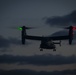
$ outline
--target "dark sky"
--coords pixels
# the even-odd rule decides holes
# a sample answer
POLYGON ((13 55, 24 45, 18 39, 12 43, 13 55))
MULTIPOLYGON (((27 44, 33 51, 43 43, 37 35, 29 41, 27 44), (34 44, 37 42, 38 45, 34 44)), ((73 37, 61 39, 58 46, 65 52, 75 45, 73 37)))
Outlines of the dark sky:
MULTIPOLYGON (((60 47, 57 45, 56 44, 57 50, 56 52, 54 52, 51 50, 45 50, 42 52, 41 53, 39 49, 40 41, 28 41, 28 39, 25 46, 21 45, 21 32, 15 29, 12 28, 25 25, 25 26, 38 27, 35 29, 26 31, 28 32, 26 33, 32 35, 36 35, 43 36, 41 35, 47 36, 45 35, 50 35, 53 33, 54 33, 53 35, 63 35, 67 34, 67 30, 61 30, 63 29, 59 27, 62 27, 72 25, 76 25, 76 0, 0 0, 0 61, 0 74, 3 74, 5 71, 5 74, 4 75, 7 73, 8 75, 14 73, 14 74, 18 74, 21 73, 21 75, 22 75, 30 73, 30 75, 38 74, 39 75, 43 74, 45 75, 49 74, 56 75, 56 74, 61 75, 66 75, 71 74, 69 75, 76 74, 76 45, 75 41, 73 41, 73 45, 69 46, 68 44, 68 40, 66 41, 62 41, 62 46, 60 47)), ((75 35, 74 39, 76 37, 75 35)))

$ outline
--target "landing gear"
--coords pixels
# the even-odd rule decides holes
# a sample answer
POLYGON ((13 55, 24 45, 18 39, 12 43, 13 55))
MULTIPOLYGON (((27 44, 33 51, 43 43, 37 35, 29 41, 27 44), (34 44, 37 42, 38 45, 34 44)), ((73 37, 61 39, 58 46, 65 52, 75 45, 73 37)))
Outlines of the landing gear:
POLYGON ((56 51, 55 47, 53 50, 54 51, 56 51))
POLYGON ((42 47, 40 50, 41 51, 43 51, 42 47))

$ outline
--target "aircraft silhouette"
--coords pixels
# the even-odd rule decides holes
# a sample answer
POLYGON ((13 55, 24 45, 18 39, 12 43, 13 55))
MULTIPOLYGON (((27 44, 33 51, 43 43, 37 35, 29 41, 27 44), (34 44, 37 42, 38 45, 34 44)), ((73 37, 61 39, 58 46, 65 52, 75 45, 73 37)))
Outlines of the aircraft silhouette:
POLYGON ((22 30, 21 33, 22 44, 24 45, 26 41, 26 39, 35 40, 41 41, 40 47, 40 51, 43 51, 43 49, 53 49, 53 51, 56 51, 56 47, 55 44, 59 44, 61 47, 61 40, 68 40, 69 41, 69 45, 73 44, 72 43, 73 37, 73 30, 76 30, 76 27, 74 26, 70 26, 65 28, 65 29, 69 29, 68 35, 58 36, 47 37, 41 36, 35 36, 27 35, 26 31, 27 29, 31 29, 33 27, 29 27, 23 26, 18 29, 22 30), (54 42, 54 40, 60 40, 60 42, 54 42))

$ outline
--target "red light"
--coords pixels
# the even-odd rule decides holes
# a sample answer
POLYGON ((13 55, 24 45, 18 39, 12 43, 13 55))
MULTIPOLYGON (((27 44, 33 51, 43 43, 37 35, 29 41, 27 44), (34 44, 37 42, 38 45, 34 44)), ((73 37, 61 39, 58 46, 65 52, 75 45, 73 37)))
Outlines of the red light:
POLYGON ((76 30, 76 26, 73 26, 73 30, 76 30))

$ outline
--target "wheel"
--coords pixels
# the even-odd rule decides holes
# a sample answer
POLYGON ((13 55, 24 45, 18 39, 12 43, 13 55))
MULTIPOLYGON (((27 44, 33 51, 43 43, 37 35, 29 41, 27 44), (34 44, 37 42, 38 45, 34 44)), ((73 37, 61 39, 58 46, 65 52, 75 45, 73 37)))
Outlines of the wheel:
POLYGON ((40 50, 41 51, 43 51, 42 47, 40 50))
POLYGON ((56 49, 53 49, 53 51, 56 51, 56 49))

